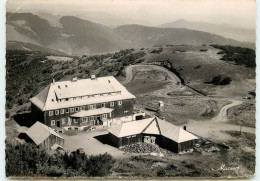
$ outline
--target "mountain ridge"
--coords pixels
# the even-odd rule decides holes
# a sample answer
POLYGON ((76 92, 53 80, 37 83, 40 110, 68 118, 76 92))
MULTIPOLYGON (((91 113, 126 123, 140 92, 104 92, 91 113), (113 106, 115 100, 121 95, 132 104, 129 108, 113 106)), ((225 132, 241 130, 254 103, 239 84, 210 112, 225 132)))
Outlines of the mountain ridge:
POLYGON ((228 44, 235 46, 254 48, 253 44, 235 41, 235 40, 224 38, 220 36, 200 31, 181 28, 172 28, 150 27, 136 24, 120 26, 114 29, 104 25, 73 16, 62 16, 56 17, 45 15, 40 16, 30 13, 7 13, 6 19, 7 31, 7 41, 28 43, 58 51, 70 55, 83 55, 113 52, 127 48, 137 48, 150 47, 158 45, 165 45, 170 44, 174 45, 183 44, 191 45, 212 44, 219 44, 223 45, 228 44), (47 20, 49 16, 52 20, 47 20))
POLYGON ((227 24, 217 24, 205 22, 195 22, 189 21, 185 19, 181 19, 171 22, 165 23, 158 25, 158 27, 167 28, 186 28, 186 29, 202 31, 211 33, 222 36, 226 38, 230 38, 238 41, 247 42, 255 42, 256 40, 256 34, 254 29, 240 27, 227 24))

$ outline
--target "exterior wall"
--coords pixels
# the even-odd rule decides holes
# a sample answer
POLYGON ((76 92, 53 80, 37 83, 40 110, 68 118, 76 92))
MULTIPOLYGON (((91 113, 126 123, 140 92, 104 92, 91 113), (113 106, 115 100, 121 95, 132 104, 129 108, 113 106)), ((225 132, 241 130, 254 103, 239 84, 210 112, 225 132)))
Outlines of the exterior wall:
POLYGON ((160 145, 159 146, 174 152, 177 153, 188 150, 194 148, 195 144, 195 140, 190 140, 185 142, 179 143, 174 142, 174 141, 162 136, 163 137, 159 140, 156 140, 160 142, 156 144, 160 145))
POLYGON ((108 135, 111 145, 112 145, 119 148, 123 146, 129 145, 141 142, 147 142, 147 140, 145 140, 145 138, 150 137, 149 143, 152 143, 151 140, 155 140, 155 144, 156 144, 162 148, 164 148, 174 152, 177 153, 188 150, 193 148, 195 144, 195 140, 191 140, 186 142, 181 143, 177 143, 165 137, 160 135, 156 135, 142 134, 135 135, 119 138, 114 135, 110 133, 108 135))
POLYGON ((50 135, 44 142, 39 145, 39 147, 45 149, 49 149, 56 143, 63 147, 64 145, 64 139, 62 139, 58 137, 57 137, 54 135, 50 135))
POLYGON ((113 108, 114 109, 112 113, 112 118, 123 117, 128 116, 132 116, 133 114, 134 106, 133 99, 128 99, 130 100, 124 100, 122 101, 122 105, 118 105, 118 101, 116 101, 113 107, 109 107, 109 108, 113 108))
POLYGON ((194 148, 195 144, 195 140, 191 140, 189 141, 183 142, 178 144, 178 152, 180 152, 188 150, 194 148))
POLYGON ((125 137, 119 138, 119 147, 133 144, 137 143, 142 142, 142 135, 140 134, 136 134, 138 135, 133 135, 125 137))
MULTIPOLYGON (((122 105, 118 105, 118 101, 111 101, 114 102, 114 106, 112 106, 111 107, 110 102, 104 103, 106 108, 110 108, 114 109, 112 113, 112 119, 115 118, 121 117, 132 116, 133 114, 134 105, 133 103, 133 99, 128 99, 130 100, 122 100, 122 105)), ((75 110, 76 107, 83 107, 81 106, 75 106, 74 108, 74 112, 72 112, 66 113, 66 110, 64 108, 64 114, 60 114, 60 108, 59 110, 59 114, 57 115, 55 115, 55 110, 53 110, 53 115, 51 116, 49 116, 49 111, 44 112, 44 124, 45 124, 50 127, 57 127, 57 121, 61 121, 60 127, 67 127, 70 120, 69 116, 76 113, 75 110), (51 125, 51 120, 55 120, 55 125, 51 125), (62 124, 62 118, 65 118, 65 124, 62 124)), ((99 104, 92 104, 90 105, 94 105, 95 108, 93 109, 101 108, 102 103, 97 103, 99 104)), ((89 110, 89 105, 85 105, 85 110, 89 110)), ((72 125, 73 125, 72 121, 71 124, 72 125)), ((69 107, 68 109, 70 109, 69 107)))
POLYGON ((44 113, 36 106, 32 103, 31 106, 31 119, 33 122, 37 122, 38 121, 44 124, 45 124, 44 119, 44 113))
POLYGON ((162 135, 159 145, 161 147, 167 149, 176 153, 177 153, 179 152, 178 147, 178 143, 174 142, 174 141, 167 138, 163 136, 162 135))
POLYGON ((118 148, 119 146, 119 142, 120 142, 118 137, 117 137, 114 135, 110 133, 108 134, 109 140, 111 145, 118 148))

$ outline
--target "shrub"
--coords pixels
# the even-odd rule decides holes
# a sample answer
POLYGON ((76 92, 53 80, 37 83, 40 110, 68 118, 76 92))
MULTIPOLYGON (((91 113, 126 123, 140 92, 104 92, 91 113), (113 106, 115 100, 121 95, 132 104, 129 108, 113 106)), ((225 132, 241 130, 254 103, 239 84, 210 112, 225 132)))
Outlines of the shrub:
POLYGON ((157 176, 162 177, 166 176, 164 175, 166 174, 164 169, 163 168, 159 168, 159 170, 157 172, 157 176))
POLYGON ((90 157, 85 164, 85 170, 89 176, 104 176, 108 175, 109 172, 113 165, 115 161, 112 157, 112 156, 106 153, 102 155, 101 154, 97 156, 90 156, 90 157))

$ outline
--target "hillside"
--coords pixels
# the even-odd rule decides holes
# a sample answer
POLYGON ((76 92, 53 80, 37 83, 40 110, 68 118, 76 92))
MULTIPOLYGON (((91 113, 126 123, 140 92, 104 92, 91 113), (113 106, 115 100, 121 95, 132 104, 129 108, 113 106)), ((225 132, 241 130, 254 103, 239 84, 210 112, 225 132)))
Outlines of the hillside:
POLYGON ((256 34, 255 30, 237 27, 231 25, 225 24, 216 24, 204 22, 191 22, 184 19, 182 19, 172 22, 166 23, 159 25, 159 27, 166 28, 183 28, 191 30, 195 30, 207 32, 225 37, 226 38, 230 38, 239 41, 246 42, 250 42, 254 43, 256 40, 256 34))
POLYGON ((84 20, 74 17, 71 16, 61 17, 60 22, 63 26, 63 33, 67 35, 67 40, 75 55, 76 54, 84 54, 86 50, 89 52, 93 53, 108 52, 114 51, 126 48, 125 42, 124 41, 121 37, 116 34, 115 34, 113 30, 107 27, 100 24, 89 22, 91 21, 84 20))
POLYGON ((245 47, 254 48, 255 44, 245 43, 239 42, 231 39, 227 39, 220 36, 204 32, 179 28, 166 28, 150 27, 138 25, 126 25, 118 27, 114 30, 126 40, 129 45, 136 47, 151 47, 157 45, 195 45, 212 44, 227 45, 240 46, 245 47))
POLYGON ((63 52, 57 51, 59 50, 55 50, 48 48, 47 48, 37 45, 30 43, 18 42, 12 41, 10 41, 6 43, 6 50, 20 50, 36 52, 40 52, 52 54, 57 55, 67 56, 69 55, 63 52))
POLYGON ((103 25, 84 20, 74 17, 69 16, 63 17, 58 20, 48 20, 48 16, 39 16, 29 13, 7 13, 7 22, 6 20, 7 28, 7 41, 15 41, 35 44, 41 46, 61 51, 67 54, 85 54, 96 53, 113 52, 120 49, 125 48, 125 43, 123 39, 119 36, 113 32, 113 30, 103 25))

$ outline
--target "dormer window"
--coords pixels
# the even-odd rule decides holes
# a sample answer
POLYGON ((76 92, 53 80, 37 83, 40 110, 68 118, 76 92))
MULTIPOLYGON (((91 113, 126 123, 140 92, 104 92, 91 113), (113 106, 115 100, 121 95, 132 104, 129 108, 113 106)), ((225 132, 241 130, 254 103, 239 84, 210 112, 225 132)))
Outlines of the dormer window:
POLYGON ((60 89, 60 85, 58 85, 59 90, 60 89))
POLYGON ((54 101, 54 99, 50 99, 52 100, 53 103, 54 101))
POLYGON ((66 88, 69 86, 65 85, 66 88))

